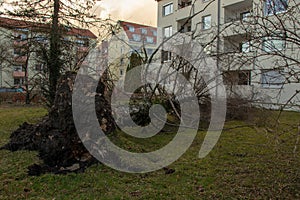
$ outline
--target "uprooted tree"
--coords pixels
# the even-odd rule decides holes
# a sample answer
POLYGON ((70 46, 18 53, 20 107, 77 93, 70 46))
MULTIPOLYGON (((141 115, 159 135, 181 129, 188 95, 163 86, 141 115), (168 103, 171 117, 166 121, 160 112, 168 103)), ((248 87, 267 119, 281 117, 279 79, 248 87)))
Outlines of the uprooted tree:
MULTIPOLYGON (((43 33, 42 38, 32 34, 29 38, 26 38, 27 44, 35 47, 31 49, 27 49, 27 53, 34 53, 39 55, 35 58, 45 65, 43 81, 44 90, 49 108, 49 114, 41 122, 34 125, 25 123, 11 135, 11 140, 4 148, 14 151, 22 149, 35 150, 40 153, 40 157, 44 160, 44 164, 40 166, 36 165, 32 166, 29 173, 34 174, 39 174, 43 172, 56 172, 77 171, 94 162, 93 158, 87 151, 82 144, 77 134, 73 120, 72 109, 72 92, 77 70, 82 66, 81 64, 89 52, 79 56, 71 53, 71 49, 77 44, 77 41, 67 40, 65 34, 77 27, 92 28, 97 29, 101 37, 104 37, 107 26, 111 26, 108 21, 100 19, 89 12, 97 1, 92 0, 81 2, 70 0, 65 1, 55 0, 48 1, 17 1, 9 3, 10 9, 2 13, 6 17, 10 17, 15 18, 30 24, 34 33, 43 33), (37 38, 44 41, 33 45, 33 41, 37 38), (74 72, 66 72, 70 70, 74 72)), ((106 127, 104 131, 108 134, 112 132, 115 126, 111 116, 110 107, 103 95, 106 89, 106 85, 101 80, 97 89, 96 102, 96 112, 101 124, 106 127)))
MULTIPOLYGON (((55 97, 54 104, 46 117, 40 122, 34 125, 26 123, 22 124, 17 130, 12 133, 9 143, 2 148, 13 151, 22 150, 34 150, 39 152, 39 156, 43 160, 43 164, 39 165, 35 164, 29 167, 29 174, 36 175, 47 172, 58 173, 74 172, 83 170, 88 166, 96 162, 96 161, 86 149, 82 143, 77 133, 74 123, 72 111, 72 94, 76 73, 68 72, 59 79, 57 90, 55 97)), ((95 97, 95 107, 100 127, 106 127, 102 130, 107 134, 111 133, 116 128, 111 114, 111 110, 109 105, 103 94, 106 88, 106 86, 100 81, 98 85, 95 97)))

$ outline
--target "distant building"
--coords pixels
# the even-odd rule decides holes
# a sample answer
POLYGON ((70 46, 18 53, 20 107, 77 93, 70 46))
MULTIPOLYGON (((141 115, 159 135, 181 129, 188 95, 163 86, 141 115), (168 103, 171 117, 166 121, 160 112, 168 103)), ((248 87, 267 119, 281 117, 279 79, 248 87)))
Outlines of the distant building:
MULTIPOLYGON (((141 24, 130 22, 122 21, 118 21, 117 27, 109 41, 104 41, 107 48, 107 59, 107 64, 110 70, 113 79, 118 79, 124 77, 127 69, 130 65, 130 57, 132 53, 136 53, 143 57, 150 57, 156 48, 157 46, 157 28, 141 24)), ((102 50, 105 52, 106 50, 102 50)))
MULTIPOLYGON (((42 52, 40 52, 38 47, 43 44, 46 49, 49 44, 49 36, 50 24, 37 23, 21 20, 0 17, 0 74, 0 88, 22 87, 24 84, 25 77, 28 77, 29 83, 31 86, 37 77, 38 78, 41 73, 45 73, 45 63, 42 62, 41 56, 42 52)), ((64 64, 66 64, 66 68, 71 68, 76 66, 74 65, 83 65, 81 66, 89 65, 83 59, 89 50, 89 48, 95 44, 97 37, 89 30, 70 27, 65 26, 63 29, 63 42, 61 45, 68 48, 63 51, 68 51, 68 55, 64 64), (71 42, 72 44, 67 47, 71 42)))

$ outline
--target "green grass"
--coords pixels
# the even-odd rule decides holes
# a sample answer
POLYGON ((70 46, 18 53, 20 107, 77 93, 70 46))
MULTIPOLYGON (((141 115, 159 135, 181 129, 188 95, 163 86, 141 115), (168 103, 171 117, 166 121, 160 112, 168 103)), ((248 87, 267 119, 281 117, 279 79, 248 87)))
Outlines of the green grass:
MULTIPOLYGON (((280 120, 281 125, 277 127, 270 121, 266 121, 269 128, 248 126, 245 122, 233 121, 227 123, 218 143, 212 152, 203 159, 196 158, 205 135, 204 131, 199 133, 189 150, 177 161, 168 167, 177 170, 172 174, 166 174, 161 170, 145 174, 129 174, 116 171, 100 164, 94 165, 87 169, 85 173, 61 175, 46 174, 38 177, 30 177, 26 175, 28 165, 41 162, 38 158, 36 152, 19 151, 19 152, 0 151, 0 199, 300 199, 300 157, 299 148, 295 155, 293 151, 296 140, 297 127, 300 117, 300 113, 284 112, 280 120)), ((38 107, 18 107, 0 108, 0 145, 7 143, 11 131, 24 121, 34 122, 46 114, 46 110, 38 107)), ((146 141, 135 139, 118 132, 112 139, 115 143, 120 144, 125 148, 135 151, 149 151, 160 147, 170 141, 174 134, 168 133, 162 133, 146 141)), ((271 112, 270 115, 276 116, 276 112, 271 112)))

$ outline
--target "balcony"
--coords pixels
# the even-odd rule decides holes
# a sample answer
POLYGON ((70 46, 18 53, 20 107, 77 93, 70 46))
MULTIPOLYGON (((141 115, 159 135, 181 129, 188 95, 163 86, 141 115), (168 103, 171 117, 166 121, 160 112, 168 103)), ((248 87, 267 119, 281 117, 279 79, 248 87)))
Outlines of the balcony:
POLYGON ((19 47, 23 46, 27 44, 27 41, 23 41, 15 40, 13 43, 13 45, 19 47))
POLYGON ((184 33, 188 33, 192 31, 191 29, 192 25, 191 20, 190 21, 187 17, 186 19, 184 19, 177 21, 177 28, 179 32, 184 33))
POLYGON ((245 0, 239 1, 233 0, 231 1, 225 1, 223 5, 224 9, 224 23, 228 23, 230 22, 242 20, 241 21, 248 19, 246 18, 251 16, 251 14, 253 5, 253 1, 251 0, 245 0))
POLYGON ((184 6, 184 7, 180 4, 179 3, 178 8, 179 9, 175 10, 175 18, 177 21, 180 20, 184 19, 190 16, 193 8, 192 7, 190 3, 188 7, 187 5, 188 5, 189 4, 185 4, 186 6, 184 6))
POLYGON ((21 78, 25 77, 25 72, 19 71, 14 71, 13 73, 13 77, 16 78, 21 78))
POLYGON ((179 0, 178 3, 178 9, 181 9, 189 6, 192 5, 192 0, 179 0))
POLYGON ((15 62, 18 63, 25 63, 27 59, 27 56, 16 56, 15 58, 15 62))
POLYGON ((243 7, 245 5, 249 5, 250 2, 252 6, 253 0, 223 0, 222 7, 226 8, 224 7, 234 6, 238 5, 243 7))
POLYGON ((83 46, 79 47, 77 47, 77 51, 82 52, 88 52, 88 49, 90 48, 83 46))

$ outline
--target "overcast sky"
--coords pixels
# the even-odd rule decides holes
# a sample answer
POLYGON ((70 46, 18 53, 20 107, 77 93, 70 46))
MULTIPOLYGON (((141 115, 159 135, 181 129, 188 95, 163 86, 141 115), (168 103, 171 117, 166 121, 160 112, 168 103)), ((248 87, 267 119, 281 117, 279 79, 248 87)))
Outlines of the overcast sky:
POLYGON ((97 14, 103 17, 108 17, 109 13, 111 17, 111 18, 115 20, 122 20, 140 23, 149 25, 156 26, 157 22, 156 15, 157 17, 157 2, 154 0, 103 0, 98 3, 97 4, 97 8, 96 10, 97 14))

